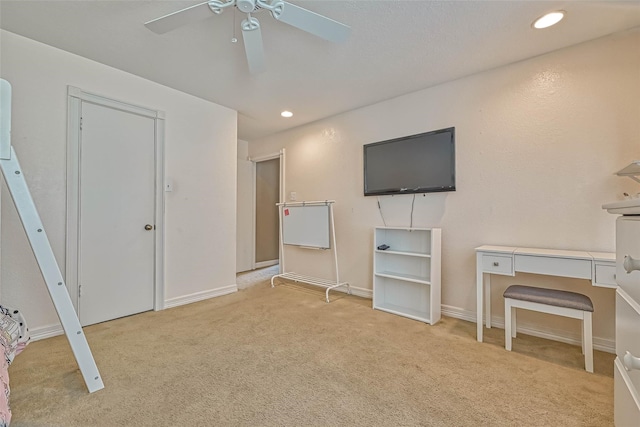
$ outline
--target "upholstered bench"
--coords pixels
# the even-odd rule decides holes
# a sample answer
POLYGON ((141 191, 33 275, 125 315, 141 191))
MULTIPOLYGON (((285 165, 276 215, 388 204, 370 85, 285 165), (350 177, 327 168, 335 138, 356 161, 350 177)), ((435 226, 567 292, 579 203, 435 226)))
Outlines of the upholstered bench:
POLYGON ((504 291, 505 305, 505 349, 511 352, 512 344, 512 338, 516 338, 516 308, 521 308, 529 310, 559 315, 582 320, 583 324, 582 333, 582 351, 585 356, 585 368, 587 372, 593 373, 592 315, 594 310, 592 302, 586 295, 567 291, 518 285, 511 285, 504 291))

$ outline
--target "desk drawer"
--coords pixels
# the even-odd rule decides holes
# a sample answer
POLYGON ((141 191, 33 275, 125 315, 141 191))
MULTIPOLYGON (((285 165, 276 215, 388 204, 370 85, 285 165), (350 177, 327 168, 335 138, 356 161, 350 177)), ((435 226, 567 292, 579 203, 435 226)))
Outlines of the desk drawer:
POLYGON ((516 271, 528 273, 549 275, 563 277, 567 277, 587 279, 592 280, 592 261, 585 259, 570 259, 546 256, 528 255, 521 255, 515 254, 515 263, 516 271))
POLYGON ((628 426, 637 426, 640 419, 640 398, 630 382, 625 369, 620 360, 617 357, 614 364, 614 422, 615 426, 623 427, 628 426))
POLYGON ((611 265, 607 264, 599 264, 595 263, 595 275, 593 284, 596 286, 615 288, 617 287, 616 278, 616 268, 615 264, 611 265))
MULTIPOLYGON (((616 354, 622 362, 626 353, 629 352, 636 357, 640 357, 640 306, 629 297, 629 295, 619 288, 616 293, 616 354)), ((637 394, 640 390, 640 369, 633 369, 625 373, 637 394)))
POLYGON ((513 261, 512 257, 508 256, 493 255, 483 254, 482 259, 482 267, 484 272, 495 274, 509 275, 513 275, 513 261))
POLYGON ((640 262, 640 217, 621 217, 617 219, 616 228, 616 244, 617 248, 616 253, 616 263, 617 267, 616 278, 618 284, 631 298, 640 303, 640 269, 637 267, 640 262), (630 270, 628 273, 624 265, 625 256, 631 257, 635 262, 629 262, 627 266, 630 270))

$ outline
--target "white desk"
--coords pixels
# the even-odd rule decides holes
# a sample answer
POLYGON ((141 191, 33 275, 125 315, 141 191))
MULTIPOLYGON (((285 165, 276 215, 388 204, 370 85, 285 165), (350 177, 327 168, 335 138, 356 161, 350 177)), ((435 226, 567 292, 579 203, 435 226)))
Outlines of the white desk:
POLYGON ((616 270, 615 253, 608 253, 512 247, 484 245, 476 248, 477 263, 477 338, 479 342, 483 342, 483 298, 485 310, 486 327, 491 329, 491 301, 490 278, 491 274, 514 276, 516 272, 520 272, 590 280, 593 286, 616 288, 615 274, 616 270))

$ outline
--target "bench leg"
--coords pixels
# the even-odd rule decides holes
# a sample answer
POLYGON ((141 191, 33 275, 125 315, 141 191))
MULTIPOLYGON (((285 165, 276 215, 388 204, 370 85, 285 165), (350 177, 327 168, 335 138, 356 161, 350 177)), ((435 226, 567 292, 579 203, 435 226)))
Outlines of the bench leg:
POLYGON ((592 313, 585 310, 583 321, 584 350, 585 358, 585 368, 587 372, 593 373, 593 353, 592 330, 592 313))
POLYGON ((511 301, 509 298, 505 298, 505 348, 508 352, 512 350, 512 330, 513 324, 512 319, 513 309, 511 305, 511 301))
POLYGON ((511 307, 511 334, 512 338, 516 338, 516 315, 517 311, 515 307, 511 307))

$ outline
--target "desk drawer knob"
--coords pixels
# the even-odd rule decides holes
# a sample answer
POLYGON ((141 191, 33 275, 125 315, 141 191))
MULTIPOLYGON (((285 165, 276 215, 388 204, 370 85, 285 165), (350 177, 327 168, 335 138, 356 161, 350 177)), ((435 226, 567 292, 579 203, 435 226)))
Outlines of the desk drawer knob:
POLYGON ((629 255, 625 255, 623 262, 623 267, 627 273, 628 274, 635 270, 640 270, 640 260, 637 260, 633 258, 629 255))
POLYGON ((499 266, 499 262, 495 261, 494 263, 493 261, 493 266, 498 267, 499 266))
POLYGON ((623 366, 624 364, 626 370, 629 371, 634 370, 632 369, 640 370, 640 358, 633 356, 628 350, 623 358, 623 366))

